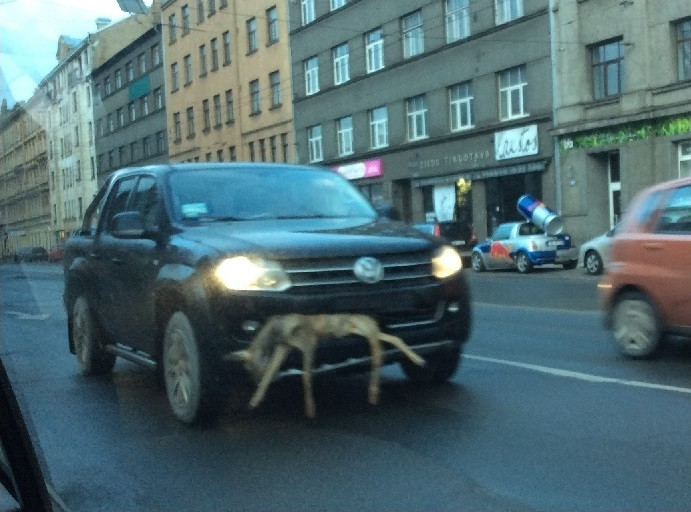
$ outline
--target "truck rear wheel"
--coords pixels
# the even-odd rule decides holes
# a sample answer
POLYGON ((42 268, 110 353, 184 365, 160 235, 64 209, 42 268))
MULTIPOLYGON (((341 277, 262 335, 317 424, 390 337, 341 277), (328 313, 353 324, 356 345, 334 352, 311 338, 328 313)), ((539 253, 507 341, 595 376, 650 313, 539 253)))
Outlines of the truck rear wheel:
POLYGON ((193 327, 186 314, 178 310, 170 318, 166 326, 164 335, 162 360, 164 381, 169 403, 173 413, 180 421, 189 424, 197 423, 202 420, 210 420, 218 414, 220 404, 218 399, 220 392, 218 381, 214 372, 214 365, 210 364, 200 347, 193 327))
POLYGON ((116 357, 102 349, 103 334, 95 319, 85 296, 81 295, 75 301, 72 312, 71 329, 72 343, 79 367, 82 373, 86 375, 102 375, 111 371, 115 363, 116 357))

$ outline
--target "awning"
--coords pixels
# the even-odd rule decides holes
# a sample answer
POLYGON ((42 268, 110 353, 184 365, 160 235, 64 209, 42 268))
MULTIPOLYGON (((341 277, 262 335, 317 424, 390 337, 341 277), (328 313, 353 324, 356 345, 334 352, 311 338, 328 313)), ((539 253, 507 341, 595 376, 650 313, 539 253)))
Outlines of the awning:
POLYGON ((439 176, 412 180, 412 185, 416 187, 445 184, 456 182, 460 179, 473 180, 479 180, 511 175, 543 171, 545 170, 547 162, 546 160, 535 161, 505 166, 465 171, 439 176))

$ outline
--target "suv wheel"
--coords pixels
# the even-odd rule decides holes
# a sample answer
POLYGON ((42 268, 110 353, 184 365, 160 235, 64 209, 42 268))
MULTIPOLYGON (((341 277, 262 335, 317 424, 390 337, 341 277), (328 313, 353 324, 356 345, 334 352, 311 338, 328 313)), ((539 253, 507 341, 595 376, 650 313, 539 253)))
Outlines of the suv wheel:
POLYGON ((653 356, 661 344, 661 331, 657 315, 652 305, 642 294, 635 292, 628 292, 617 299, 612 311, 612 327, 615 340, 619 351, 628 357, 635 358, 647 358, 653 356))
POLYGON ((173 413, 181 421, 188 424, 196 423, 203 418, 208 419, 218 410, 216 399, 218 396, 217 389, 214 385, 216 381, 210 366, 204 363, 204 355, 201 351, 191 322, 183 312, 177 311, 169 319, 164 334, 162 358, 164 379, 168 400, 173 413))
POLYGON ((91 311, 86 297, 82 295, 78 297, 73 306, 71 322, 72 343, 79 367, 82 373, 86 375, 98 375, 105 374, 111 371, 115 363, 116 356, 105 351, 102 346, 103 335, 91 311))
POLYGON ((530 260, 525 252, 519 252, 516 258, 516 267, 519 273, 527 273, 532 269, 532 264, 530 260))
POLYGON ((481 272, 485 270, 485 266, 482 257, 479 253, 475 252, 473 252, 471 258, 471 263, 473 270, 477 272, 481 272))
POLYGON ((591 250, 586 253, 585 258, 585 267, 588 274, 593 275, 598 275, 602 273, 603 267, 603 263, 601 258, 597 251, 591 250))
POLYGON ((461 343, 457 341, 451 350, 447 349, 438 351, 424 356, 426 364, 423 366, 418 366, 406 358, 400 362, 403 371, 407 378, 416 383, 425 384, 440 384, 449 380, 456 373, 461 361, 461 343))

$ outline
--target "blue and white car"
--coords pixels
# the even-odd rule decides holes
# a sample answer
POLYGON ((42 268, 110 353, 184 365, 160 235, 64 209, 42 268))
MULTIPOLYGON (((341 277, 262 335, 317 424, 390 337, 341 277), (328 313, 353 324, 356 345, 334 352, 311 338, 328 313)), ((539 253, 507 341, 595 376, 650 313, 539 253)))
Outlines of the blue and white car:
POLYGON ((578 261, 578 248, 572 244, 571 237, 565 233, 557 235, 547 235, 537 226, 529 222, 514 222, 499 225, 490 238, 476 245, 472 252, 471 259, 472 268, 478 272, 486 270, 514 268, 523 273, 529 272, 533 266, 549 264, 561 264, 566 269, 576 268, 578 261))

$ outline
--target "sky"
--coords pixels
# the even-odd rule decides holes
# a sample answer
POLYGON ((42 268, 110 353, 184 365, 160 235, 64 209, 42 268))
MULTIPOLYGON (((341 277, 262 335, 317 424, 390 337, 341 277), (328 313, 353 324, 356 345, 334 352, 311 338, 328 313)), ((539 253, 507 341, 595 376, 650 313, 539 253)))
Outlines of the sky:
MULTIPOLYGON (((62 35, 82 39, 96 30, 95 20, 101 16, 116 21, 129 16, 118 8, 117 0, 0 0, 0 80, 5 80, 0 86, 4 98, 10 94, 16 101, 27 100, 33 93, 37 85, 57 64, 56 55, 58 38, 62 35)), ((145 0, 145 5, 151 5, 151 0, 145 0)))

